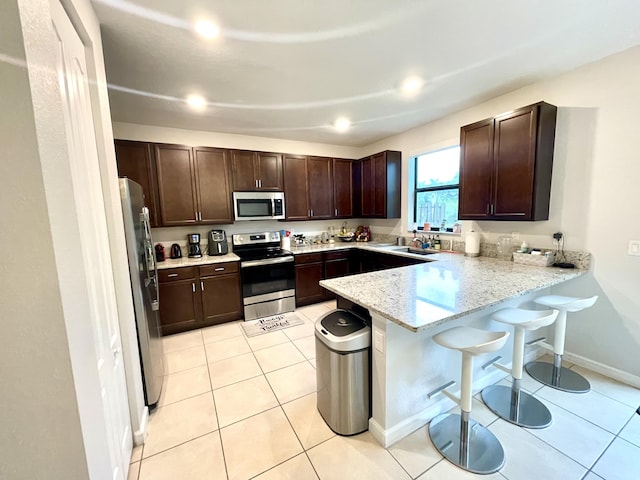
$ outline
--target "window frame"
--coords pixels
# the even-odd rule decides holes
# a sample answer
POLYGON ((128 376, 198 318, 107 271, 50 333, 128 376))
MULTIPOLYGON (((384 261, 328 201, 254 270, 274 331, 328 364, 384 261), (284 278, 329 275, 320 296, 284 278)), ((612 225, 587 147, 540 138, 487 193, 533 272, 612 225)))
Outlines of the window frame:
MULTIPOLYGON (((445 147, 439 148, 415 155, 413 158, 414 162, 413 209, 413 224, 417 226, 417 215, 418 211, 417 198, 419 193, 440 191, 445 190, 452 190, 457 189, 459 193, 459 182, 460 162, 458 165, 458 183, 454 184, 441 185, 435 186, 418 188, 418 162, 420 157, 442 151, 454 148, 460 148, 460 144, 454 144, 445 147)), ((455 222, 457 223, 461 220, 456 217, 455 222)))

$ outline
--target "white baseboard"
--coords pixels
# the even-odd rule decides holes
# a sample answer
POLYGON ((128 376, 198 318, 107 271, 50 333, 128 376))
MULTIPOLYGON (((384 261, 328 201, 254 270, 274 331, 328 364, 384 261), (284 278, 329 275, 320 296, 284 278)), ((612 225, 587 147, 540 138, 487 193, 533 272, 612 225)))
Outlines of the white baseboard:
MULTIPOLYGON (((618 369, 587 358, 577 354, 565 351, 563 355, 563 359, 571 363, 613 379, 636 388, 640 388, 640 377, 618 369)), ((538 344, 553 354, 553 346, 545 342, 541 342, 538 344)))
POLYGON ((138 446, 144 444, 146 440, 148 434, 148 430, 149 410, 147 406, 145 406, 141 418, 140 424, 138 429, 134 431, 133 435, 133 439, 134 445, 138 446))

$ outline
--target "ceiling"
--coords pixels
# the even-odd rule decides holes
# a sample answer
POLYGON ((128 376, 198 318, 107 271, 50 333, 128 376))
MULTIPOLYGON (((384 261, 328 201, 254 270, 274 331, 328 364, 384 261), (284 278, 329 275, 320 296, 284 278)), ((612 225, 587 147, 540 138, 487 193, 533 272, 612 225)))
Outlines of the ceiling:
POLYGON ((606 2, 586 2, 582 0, 447 0, 92 0, 101 25, 113 121, 352 146, 363 146, 410 129, 469 106, 640 44, 640 2, 636 0, 610 0, 606 2), (207 41, 193 33, 192 24, 204 15, 220 26, 220 37, 207 41), (420 76, 425 82, 422 90, 411 98, 401 95, 397 88, 407 76, 420 76), (195 112, 183 100, 192 92, 204 96, 208 102, 205 111, 195 112), (348 117, 353 125, 346 133, 338 133, 331 125, 338 116, 348 117))

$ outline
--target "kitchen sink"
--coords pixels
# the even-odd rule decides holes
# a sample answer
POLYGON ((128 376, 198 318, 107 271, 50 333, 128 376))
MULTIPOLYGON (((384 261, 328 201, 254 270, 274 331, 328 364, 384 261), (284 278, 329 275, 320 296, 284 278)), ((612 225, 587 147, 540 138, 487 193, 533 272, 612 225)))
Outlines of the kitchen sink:
POLYGON ((428 250, 410 247, 400 247, 392 249, 393 251, 402 252, 421 255, 429 255, 437 253, 438 252, 428 250))

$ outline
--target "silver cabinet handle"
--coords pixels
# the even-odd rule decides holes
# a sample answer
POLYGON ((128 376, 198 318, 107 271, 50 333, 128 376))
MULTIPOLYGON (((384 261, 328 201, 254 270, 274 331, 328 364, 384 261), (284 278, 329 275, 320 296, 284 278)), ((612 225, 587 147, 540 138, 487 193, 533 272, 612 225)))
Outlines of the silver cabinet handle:
POLYGON ((260 178, 258 181, 258 184, 259 188, 262 188, 262 182, 260 178))
POLYGON ((196 289, 195 282, 192 282, 192 292, 195 293, 196 291, 196 289))
POLYGON ((255 187, 258 188, 259 187, 257 178, 255 181, 255 187))
POLYGON ((179 275, 176 273, 172 273, 167 275, 169 277, 176 277, 179 275))
POLYGON ((336 207, 334 216, 338 216, 338 210, 336 207))
POLYGON ((219 268, 215 268, 214 271, 218 272, 219 271, 223 271, 226 269, 223 267, 217 267, 219 268))
POLYGON ((205 290, 203 281, 200 282, 201 290, 203 291, 205 290))
POLYGON ((159 309, 159 304, 158 300, 153 300, 151 303, 152 312, 153 311, 158 311, 159 309))

